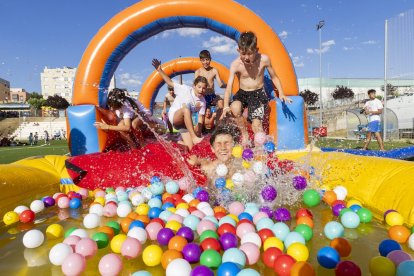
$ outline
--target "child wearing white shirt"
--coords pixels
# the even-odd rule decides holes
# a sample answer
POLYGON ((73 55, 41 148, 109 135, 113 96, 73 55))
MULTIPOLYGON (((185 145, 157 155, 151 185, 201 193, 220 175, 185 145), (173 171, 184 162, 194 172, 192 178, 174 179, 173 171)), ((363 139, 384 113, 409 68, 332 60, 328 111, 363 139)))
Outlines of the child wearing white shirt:
POLYGON ((381 130, 381 119, 380 115, 382 114, 383 106, 380 100, 376 98, 376 92, 373 88, 368 91, 369 100, 365 103, 364 108, 365 113, 369 118, 369 122, 367 127, 368 131, 367 135, 367 139, 363 148, 365 150, 367 149, 369 144, 371 140, 372 133, 374 133, 378 143, 381 150, 384 150, 384 145, 380 134, 381 130))

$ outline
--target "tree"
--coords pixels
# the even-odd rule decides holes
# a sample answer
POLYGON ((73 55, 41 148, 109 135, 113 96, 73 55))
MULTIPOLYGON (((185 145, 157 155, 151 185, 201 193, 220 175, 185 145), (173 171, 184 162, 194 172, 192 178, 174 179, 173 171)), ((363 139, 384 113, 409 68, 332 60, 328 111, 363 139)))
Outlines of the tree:
POLYGON ((336 88, 332 94, 331 93, 332 97, 336 100, 341 99, 347 99, 354 98, 354 92, 349 88, 345 86, 336 86, 336 88))
POLYGON ((41 97, 42 98, 29 98, 27 102, 35 109, 35 116, 37 116, 37 110, 38 110, 45 104, 46 100, 41 97))
POLYGON ((306 90, 300 92, 299 95, 299 96, 303 97, 304 101, 307 105, 313 105, 317 102, 319 97, 317 93, 313 92, 308 89, 304 89, 306 90))
POLYGON ((64 98, 58 95, 53 95, 55 96, 49 96, 46 101, 44 105, 47 106, 49 106, 56 109, 65 109, 70 105, 68 101, 64 98))
POLYGON ((28 100, 31 99, 43 99, 43 96, 40 94, 36 92, 33 92, 29 94, 28 100))
MULTIPOLYGON (((398 92, 398 88, 389 83, 387 83, 387 96, 397 96, 398 92)), ((381 86, 381 91, 385 92, 384 91, 384 85, 381 86)))

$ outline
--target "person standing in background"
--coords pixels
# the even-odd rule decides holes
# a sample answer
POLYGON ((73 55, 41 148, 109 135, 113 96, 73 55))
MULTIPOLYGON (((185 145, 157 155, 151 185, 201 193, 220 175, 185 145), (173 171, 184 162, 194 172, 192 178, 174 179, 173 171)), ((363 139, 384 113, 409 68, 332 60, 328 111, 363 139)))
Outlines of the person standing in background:
POLYGON ((371 141, 372 133, 374 133, 380 148, 380 150, 384 151, 384 146, 382 138, 380 133, 381 131, 381 119, 380 115, 381 115, 383 110, 383 106, 380 100, 376 98, 376 90, 370 89, 368 92, 369 100, 365 104, 363 109, 365 114, 368 115, 368 120, 369 122, 367 128, 367 138, 363 150, 367 150, 369 145, 371 141))

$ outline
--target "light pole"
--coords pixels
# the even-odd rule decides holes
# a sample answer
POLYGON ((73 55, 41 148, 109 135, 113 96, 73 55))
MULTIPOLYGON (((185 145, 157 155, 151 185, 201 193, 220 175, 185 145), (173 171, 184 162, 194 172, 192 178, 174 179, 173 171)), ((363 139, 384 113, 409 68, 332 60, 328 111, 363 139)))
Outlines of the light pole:
POLYGON ((321 42, 321 34, 322 28, 325 24, 325 22, 326 21, 322 20, 317 24, 317 30, 319 33, 319 61, 320 65, 319 72, 319 76, 320 80, 319 81, 319 86, 320 84, 319 90, 320 114, 320 127, 322 126, 323 122, 323 109, 322 90, 322 54, 321 49, 322 51, 321 42))

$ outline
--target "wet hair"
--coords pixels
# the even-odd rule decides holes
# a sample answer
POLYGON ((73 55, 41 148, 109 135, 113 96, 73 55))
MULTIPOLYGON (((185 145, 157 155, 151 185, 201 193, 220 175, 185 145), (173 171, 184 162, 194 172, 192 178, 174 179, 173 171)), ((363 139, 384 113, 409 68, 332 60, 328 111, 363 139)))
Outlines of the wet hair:
POLYGON ((241 132, 239 128, 235 123, 233 120, 225 118, 220 123, 213 132, 210 138, 210 145, 213 145, 217 136, 220 135, 230 135, 233 139, 234 143, 238 143, 240 139, 241 135, 241 132))
POLYGON ((115 88, 109 92, 108 97, 107 105, 110 107, 117 109, 121 108, 124 104, 126 102, 128 102, 135 111, 135 112, 140 114, 142 117, 143 115, 135 101, 130 97, 127 96, 126 91, 125 89, 115 88))
POLYGON ((372 93, 376 93, 376 90, 374 89, 370 89, 370 91, 369 89, 367 93, 368 95, 372 93))
POLYGON ((204 83, 207 85, 208 85, 208 82, 206 78, 202 76, 199 76, 193 80, 195 81, 193 83, 195 87, 199 82, 204 83))
POLYGON ((199 54, 199 58, 202 59, 207 58, 205 59, 210 59, 211 61, 211 55, 209 51, 207 50, 202 50, 199 54))
POLYGON ((256 35, 252 32, 250 30, 249 32, 245 32, 240 35, 238 42, 238 49, 242 51, 253 50, 257 49, 257 39, 256 35))

